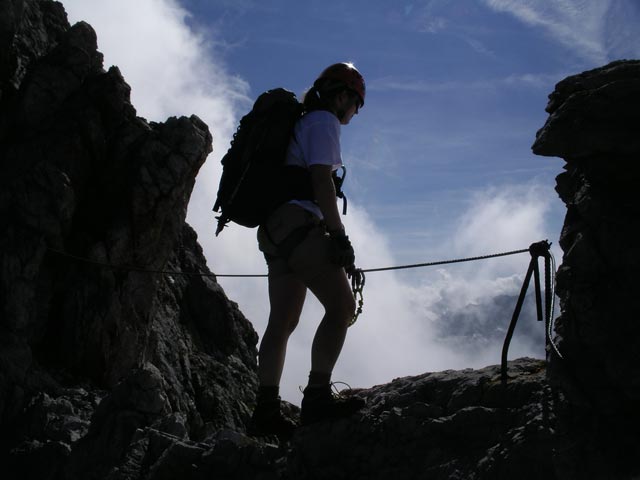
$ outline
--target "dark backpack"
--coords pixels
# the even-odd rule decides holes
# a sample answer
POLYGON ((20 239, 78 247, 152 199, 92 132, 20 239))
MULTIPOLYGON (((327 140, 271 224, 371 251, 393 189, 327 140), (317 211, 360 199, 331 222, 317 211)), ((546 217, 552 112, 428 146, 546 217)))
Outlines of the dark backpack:
POLYGON ((302 116, 303 108, 293 92, 280 88, 266 91, 258 97, 251 111, 242 118, 228 150, 222 160, 223 170, 213 211, 222 213, 218 218, 216 237, 230 221, 246 227, 255 227, 261 224, 276 207, 291 199, 313 199, 310 175, 306 169, 299 167, 285 166, 287 148, 292 137, 295 123, 302 116))

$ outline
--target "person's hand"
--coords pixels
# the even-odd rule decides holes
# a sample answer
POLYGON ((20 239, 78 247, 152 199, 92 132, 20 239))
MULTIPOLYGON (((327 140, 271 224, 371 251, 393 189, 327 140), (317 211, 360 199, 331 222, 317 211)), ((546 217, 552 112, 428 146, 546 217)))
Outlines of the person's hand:
POLYGON ((332 263, 343 267, 348 271, 354 270, 355 258, 355 254, 348 236, 342 231, 334 233, 330 233, 331 245, 331 259, 332 263))
POLYGON ((351 269, 346 272, 348 277, 351 281, 352 287, 353 292, 362 291, 365 283, 365 275, 362 269, 356 268, 355 265, 351 269))

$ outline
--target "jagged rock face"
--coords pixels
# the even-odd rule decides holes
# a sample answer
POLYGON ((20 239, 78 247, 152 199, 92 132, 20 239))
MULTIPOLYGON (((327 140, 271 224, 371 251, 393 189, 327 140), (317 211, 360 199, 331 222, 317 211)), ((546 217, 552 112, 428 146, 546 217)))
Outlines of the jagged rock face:
POLYGON ((638 81, 638 61, 617 61, 600 68, 569 77, 558 83, 554 91, 550 95, 546 111, 551 115, 537 135, 533 148, 534 154, 561 157, 569 162, 587 158, 593 158, 600 154, 610 157, 636 156, 640 150, 640 137, 637 133, 640 122, 640 111, 635 107, 640 97, 640 85, 638 81))
POLYGON ((0 101, 3 94, 11 94, 18 89, 26 73, 28 65, 34 60, 43 56, 55 46, 58 40, 69 27, 64 10, 58 2, 41 2, 37 9, 19 0, 0 0, 0 43, 4 47, 0 51, 0 101))
POLYGON ((139 441, 133 442, 119 475, 112 478, 203 480, 213 478, 240 479, 349 479, 386 480, 390 478, 442 480, 509 479, 555 479, 556 463, 552 436, 556 401, 545 380, 545 363, 539 360, 522 359, 509 364, 510 382, 503 388, 500 377, 500 368, 496 366, 479 370, 449 371, 397 379, 387 385, 351 392, 367 399, 368 407, 351 418, 299 428, 290 443, 278 446, 274 439, 254 439, 230 430, 222 430, 201 442, 179 439, 159 430, 148 428, 138 432, 139 441))
POLYGON ((0 309, 0 402, 1 458, 12 465, 18 478, 58 478, 65 469, 72 478, 103 478, 120 460, 137 428, 154 426, 179 437, 202 438, 221 428, 243 428, 254 394, 257 338, 253 329, 211 276, 155 274, 137 270, 107 268, 99 264, 132 265, 144 270, 209 273, 194 231, 183 221, 196 174, 211 149, 211 136, 206 125, 196 117, 169 118, 165 123, 149 123, 138 117, 129 100, 129 88, 117 68, 103 69, 94 31, 84 22, 69 27, 61 4, 50 1, 0 1, 0 94, 0 309), (94 263, 74 259, 59 252, 75 255, 94 263))
POLYGON ((553 423, 554 398, 545 383, 545 366, 543 361, 523 359, 509 363, 509 382, 503 387, 500 378, 500 368, 495 366, 479 370, 448 371, 398 379, 388 384, 355 393, 367 398, 367 410, 352 419, 300 430, 295 440, 289 463, 292 478, 443 479, 531 479, 554 478, 554 471, 551 435, 553 423))
MULTIPOLYGON (((592 473, 606 464, 638 474, 637 459, 640 453, 637 431, 640 421, 638 406, 640 399, 640 304, 636 301, 640 287, 640 249, 637 242, 640 229, 640 205, 637 199, 640 171, 638 164, 640 156, 640 61, 621 61, 562 80, 551 95, 547 110, 551 116, 539 132, 533 149, 536 154, 563 157, 566 161, 565 172, 558 176, 556 189, 568 209, 560 240, 564 255, 557 276, 557 291, 561 301, 562 313, 557 322, 560 350, 566 360, 552 357, 551 366, 554 381, 567 393, 572 406, 565 417, 575 440, 573 448, 575 457, 582 456, 585 470, 592 473)), ((611 470, 605 478, 618 478, 611 470)))

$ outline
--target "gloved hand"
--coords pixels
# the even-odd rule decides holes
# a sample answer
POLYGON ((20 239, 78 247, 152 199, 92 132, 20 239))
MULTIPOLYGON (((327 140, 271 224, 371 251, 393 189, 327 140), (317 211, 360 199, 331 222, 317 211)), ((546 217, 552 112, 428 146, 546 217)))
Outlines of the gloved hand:
POLYGON ((352 269, 347 271, 348 278, 351 280, 352 289, 354 293, 358 291, 363 289, 365 282, 365 275, 362 269, 355 268, 355 265, 352 269))
POLYGON ((354 269, 355 259, 355 254, 348 236, 342 231, 330 234, 331 244, 331 261, 335 264, 344 267, 346 271, 351 271, 354 269))

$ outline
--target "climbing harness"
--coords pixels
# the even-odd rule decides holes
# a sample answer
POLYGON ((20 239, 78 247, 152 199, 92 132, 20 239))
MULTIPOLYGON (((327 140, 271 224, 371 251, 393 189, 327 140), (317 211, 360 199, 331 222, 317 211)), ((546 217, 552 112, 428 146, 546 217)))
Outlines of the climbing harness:
POLYGON ((537 319, 539 321, 545 320, 545 335, 547 343, 559 358, 563 358, 552 338, 552 328, 554 305, 554 291, 555 287, 551 270, 552 266, 555 273, 555 260, 552 255, 550 249, 551 244, 546 240, 531 245, 528 250, 531 255, 531 259, 504 342, 502 351, 501 368, 501 376, 502 384, 506 386, 507 378, 507 360, 509 347, 522 307, 532 275, 534 279, 537 319), (545 275, 545 297, 544 316, 543 316, 539 269, 538 262, 539 257, 544 257, 545 275))

